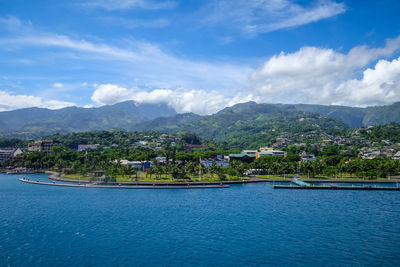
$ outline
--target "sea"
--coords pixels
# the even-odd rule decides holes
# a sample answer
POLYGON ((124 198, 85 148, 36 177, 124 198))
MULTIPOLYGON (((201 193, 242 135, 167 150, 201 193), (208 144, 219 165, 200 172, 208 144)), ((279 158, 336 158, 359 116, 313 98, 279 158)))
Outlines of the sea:
MULTIPOLYGON (((272 183, 260 183, 233 185, 229 188, 199 189, 113 189, 57 187, 23 183, 18 180, 22 175, 0 174, 0 266, 400 266, 400 191, 305 190, 273 189, 272 183)), ((48 181, 47 174, 31 174, 23 176, 32 180, 48 181)))

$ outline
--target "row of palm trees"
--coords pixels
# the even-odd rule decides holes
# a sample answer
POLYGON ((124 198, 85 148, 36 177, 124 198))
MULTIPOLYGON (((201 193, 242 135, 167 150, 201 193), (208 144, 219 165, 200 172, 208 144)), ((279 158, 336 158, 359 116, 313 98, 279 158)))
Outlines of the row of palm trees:
MULTIPOLYGON (((248 170, 253 169, 260 170, 267 174, 285 175, 286 174, 302 174, 310 177, 314 177, 319 175, 332 176, 339 176, 346 174, 353 176, 370 178, 379 177, 389 177, 400 173, 400 161, 386 158, 366 159, 347 159, 336 156, 319 157, 316 161, 302 162, 288 158, 274 157, 262 157, 249 164, 238 161, 232 161, 229 167, 223 167, 219 166, 214 162, 208 169, 204 165, 200 165, 197 161, 172 162, 168 161, 165 165, 154 163, 153 167, 149 169, 147 173, 150 178, 154 175, 155 179, 160 179, 166 175, 176 179, 197 176, 200 168, 203 176, 204 174, 221 179, 232 176, 243 176, 248 170)), ((6 166, 19 167, 25 167, 33 169, 52 169, 62 171, 68 171, 72 173, 79 173, 83 176, 94 170, 102 170, 109 177, 114 177, 117 175, 128 175, 130 179, 134 174, 137 179, 137 170, 130 166, 122 166, 115 158, 99 153, 80 154, 65 150, 61 150, 57 153, 52 155, 48 155, 41 153, 33 153, 25 154, 22 159, 15 160, 11 159, 0 163, 4 169, 6 166)))

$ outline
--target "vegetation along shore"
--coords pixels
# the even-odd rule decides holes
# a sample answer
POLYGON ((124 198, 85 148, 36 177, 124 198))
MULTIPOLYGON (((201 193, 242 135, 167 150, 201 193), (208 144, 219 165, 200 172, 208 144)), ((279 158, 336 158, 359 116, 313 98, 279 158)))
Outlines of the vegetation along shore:
POLYGON ((137 184, 168 183, 184 183, 276 181, 287 179, 295 175, 304 179, 322 180, 359 181, 371 180, 380 181, 393 181, 399 177, 400 169, 399 145, 400 125, 393 123, 385 125, 350 129, 340 131, 304 129, 299 133, 291 130, 282 131, 274 138, 267 138, 250 146, 229 144, 225 141, 220 142, 213 139, 207 139, 190 132, 164 133, 153 131, 135 131, 113 130, 51 135, 38 140, 8 139, 0 139, 0 146, 4 147, 0 167, 3 172, 14 173, 39 172, 49 170, 61 174, 53 179, 80 182, 125 183, 137 184))

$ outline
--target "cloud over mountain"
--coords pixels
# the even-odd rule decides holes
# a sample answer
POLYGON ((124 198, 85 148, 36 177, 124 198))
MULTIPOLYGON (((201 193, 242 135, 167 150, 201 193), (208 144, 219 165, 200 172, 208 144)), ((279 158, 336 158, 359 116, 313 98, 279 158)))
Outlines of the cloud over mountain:
MULTIPOLYGON (((378 89, 385 83, 387 87, 395 81, 399 69, 395 67, 397 59, 390 64, 384 60, 377 63, 374 70, 365 70, 368 65, 383 57, 388 57, 400 50, 400 37, 387 41, 384 48, 369 48, 365 46, 356 46, 346 54, 330 49, 314 47, 304 47, 293 53, 281 53, 270 58, 257 70, 250 75, 251 84, 249 87, 256 100, 263 102, 306 103, 361 105, 371 104, 388 103, 388 94, 381 94, 382 90, 378 89), (369 91, 374 91, 374 96, 369 101, 362 95, 369 91), (363 80, 359 81, 355 78, 361 72, 365 72, 363 80), (371 80, 372 75, 378 83, 372 84, 364 80, 371 80), (393 75, 388 75, 388 70, 393 75)), ((394 85, 388 91, 393 91, 390 102, 400 101, 400 92, 394 93, 399 88, 394 85)))
POLYGON ((5 91, 0 91, 0 111, 5 111, 15 109, 30 107, 40 107, 52 109, 57 109, 69 106, 75 105, 74 103, 63 101, 44 99, 43 98, 30 95, 21 95, 15 94, 5 91))

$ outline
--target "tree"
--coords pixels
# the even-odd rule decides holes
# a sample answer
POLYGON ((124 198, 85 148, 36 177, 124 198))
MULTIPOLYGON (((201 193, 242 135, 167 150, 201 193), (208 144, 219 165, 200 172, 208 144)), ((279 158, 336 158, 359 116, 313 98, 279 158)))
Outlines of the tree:
POLYGON ((155 172, 157 176, 158 174, 158 178, 160 179, 162 174, 164 173, 164 167, 162 165, 158 164, 156 165, 155 166, 155 172))
POLYGON ((129 176, 129 180, 131 180, 132 173, 133 175, 135 172, 135 170, 132 165, 129 164, 127 165, 123 168, 124 173, 129 176))
POLYGON ((220 168, 222 168, 218 165, 217 165, 215 161, 213 161, 211 167, 210 165, 209 171, 213 178, 217 173, 218 173, 220 168))
POLYGON ((247 170, 246 166, 243 162, 239 161, 233 161, 231 164, 232 169, 235 170, 237 176, 243 176, 245 171, 247 170))

